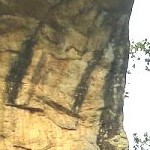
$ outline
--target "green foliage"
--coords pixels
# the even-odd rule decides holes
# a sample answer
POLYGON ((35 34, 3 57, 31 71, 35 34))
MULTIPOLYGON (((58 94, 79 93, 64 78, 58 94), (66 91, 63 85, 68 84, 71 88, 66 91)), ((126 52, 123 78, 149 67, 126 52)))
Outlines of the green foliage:
POLYGON ((147 39, 146 39, 144 40, 143 40, 139 42, 135 43, 133 40, 131 43, 130 50, 130 54, 137 53, 135 52, 141 51, 145 52, 145 55, 149 54, 150 57, 150 41, 149 43, 147 39))
MULTIPOLYGON (((146 39, 139 42, 136 42, 132 41, 130 45, 129 61, 130 62, 128 68, 127 72, 128 76, 130 74, 132 74, 133 70, 134 72, 133 68, 136 68, 138 61, 141 61, 143 63, 142 59, 143 60, 145 61, 145 62, 144 66, 146 71, 150 71, 150 65, 149 67, 150 63, 150 42, 146 39)), ((124 94, 125 99, 126 98, 129 98, 129 93, 127 90, 124 94)), ((127 89, 127 86, 126 87, 127 89)))
POLYGON ((134 132, 133 136, 135 143, 134 148, 133 146, 134 150, 149 150, 150 148, 150 137, 147 132, 145 133, 144 133, 143 137, 139 137, 136 132, 135 134, 134 132))
MULTIPOLYGON (((131 42, 130 49, 130 59, 132 59, 135 63, 133 63, 132 67, 134 68, 136 67, 136 62, 137 60, 141 60, 141 56, 142 58, 141 54, 142 54, 146 55, 144 56, 145 62, 145 70, 150 71, 149 65, 150 63, 150 42, 146 39, 144 40, 143 40, 139 42, 136 43, 134 42, 135 41, 131 42)), ((130 71, 126 72, 129 74, 132 72, 130 71)))
MULTIPOLYGON (((150 66, 149 68, 150 62, 150 42, 146 39, 144 40, 143 40, 139 42, 131 42, 130 49, 130 54, 129 56, 130 60, 129 67, 128 69, 132 69, 130 70, 127 71, 127 74, 132 74, 132 70, 133 72, 132 68, 136 68, 136 64, 138 61, 142 61, 139 63, 143 62, 141 63, 145 62, 144 66, 146 71, 150 71, 150 66)), ((148 133, 147 132, 145 133, 141 136, 140 136, 136 133, 133 134, 133 137, 135 144, 133 147, 134 150, 150 150, 150 137, 148 133)), ((129 92, 125 92, 125 97, 129 97, 129 92)))

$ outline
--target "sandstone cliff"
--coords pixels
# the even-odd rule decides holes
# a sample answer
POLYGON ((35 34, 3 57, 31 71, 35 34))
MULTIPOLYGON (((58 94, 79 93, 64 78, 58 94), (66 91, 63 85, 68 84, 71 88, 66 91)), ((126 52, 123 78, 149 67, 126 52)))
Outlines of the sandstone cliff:
POLYGON ((123 96, 125 81, 125 75, 127 66, 129 46, 128 35, 128 23, 131 11, 133 0, 38 0, 0 0, 0 95, 0 150, 124 150, 127 145, 127 140, 122 127, 122 118, 123 96))

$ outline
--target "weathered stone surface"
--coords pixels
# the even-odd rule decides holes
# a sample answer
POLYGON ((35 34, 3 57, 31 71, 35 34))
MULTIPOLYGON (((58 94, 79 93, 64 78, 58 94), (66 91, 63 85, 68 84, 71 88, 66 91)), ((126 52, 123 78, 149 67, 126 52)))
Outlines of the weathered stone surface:
POLYGON ((0 83, 1 87, 0 94, 0 150, 17 150, 21 149, 32 150, 110 150, 124 150, 127 146, 127 140, 122 127, 122 118, 123 96, 125 81, 125 76, 128 58, 128 48, 129 44, 128 37, 128 23, 133 1, 126 0, 96 0, 21 0, 0 0, 0 83))

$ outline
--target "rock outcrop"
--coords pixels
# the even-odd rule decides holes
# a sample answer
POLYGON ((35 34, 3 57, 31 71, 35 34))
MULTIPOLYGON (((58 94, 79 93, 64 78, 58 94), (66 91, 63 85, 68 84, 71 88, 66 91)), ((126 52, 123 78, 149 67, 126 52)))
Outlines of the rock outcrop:
POLYGON ((132 6, 134 0, 43 0, 0 0, 0 83, 1 87, 0 94, 0 150, 124 150, 127 146, 127 140, 122 126, 123 110, 122 112, 126 69, 127 69, 129 47, 128 32, 128 24, 132 6))

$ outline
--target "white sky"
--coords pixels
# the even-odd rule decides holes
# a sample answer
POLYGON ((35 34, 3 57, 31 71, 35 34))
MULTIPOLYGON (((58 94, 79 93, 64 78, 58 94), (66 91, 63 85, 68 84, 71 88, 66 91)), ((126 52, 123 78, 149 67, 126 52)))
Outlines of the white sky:
POLYGON ((134 39, 134 41, 138 41, 142 40, 146 38, 150 39, 150 0, 135 0, 132 13, 130 21, 130 40, 134 39))
MULTIPOLYGON (((133 150, 133 140, 133 133, 138 132, 136 133, 140 133, 149 132, 150 135, 150 83, 150 72, 143 70, 145 69, 144 62, 144 57, 136 66, 136 67, 128 77, 128 81, 126 82, 130 82, 129 87, 128 85, 129 93, 129 98, 125 98, 124 113, 124 125, 131 145, 130 146, 130 150, 133 150)), ((135 0, 135 1, 130 21, 130 40, 137 41, 135 42, 140 41, 146 38, 150 41, 150 0, 135 0)), ((132 62, 128 64, 130 64, 133 62, 129 61, 132 62)))

